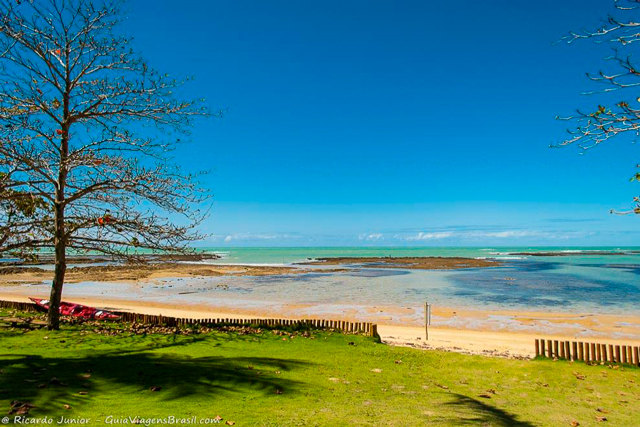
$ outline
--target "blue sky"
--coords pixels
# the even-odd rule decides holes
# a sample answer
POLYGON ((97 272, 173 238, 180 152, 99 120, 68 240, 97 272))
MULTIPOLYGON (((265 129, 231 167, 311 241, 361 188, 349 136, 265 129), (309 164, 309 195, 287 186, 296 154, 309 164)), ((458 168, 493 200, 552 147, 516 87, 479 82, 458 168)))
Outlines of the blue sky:
POLYGON ((628 207, 640 188, 628 181, 640 159, 637 146, 624 138, 580 156, 577 148, 550 149, 548 145, 562 139, 564 126, 553 119, 558 114, 569 114, 579 106, 593 108, 600 100, 579 94, 590 87, 584 72, 599 70, 607 48, 591 44, 551 45, 568 31, 593 26, 612 9, 604 0, 450 2, 434 1, 236 1, 184 0, 178 3, 167 0, 130 1, 130 14, 122 30, 135 36, 135 46, 159 71, 196 78, 180 95, 206 98, 211 109, 229 109, 224 118, 198 123, 190 149, 179 153, 177 160, 189 169, 212 169, 207 184, 216 194, 211 216, 202 229, 212 235, 205 245, 290 246, 325 245, 632 245, 640 243, 640 218, 609 215, 609 209, 628 207))

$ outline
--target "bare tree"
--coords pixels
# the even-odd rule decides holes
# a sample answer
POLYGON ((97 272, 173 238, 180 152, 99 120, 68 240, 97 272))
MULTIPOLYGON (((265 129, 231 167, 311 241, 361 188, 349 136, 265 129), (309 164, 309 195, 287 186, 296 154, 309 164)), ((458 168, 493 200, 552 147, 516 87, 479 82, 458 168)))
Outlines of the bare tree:
MULTIPOLYGON (((640 135, 640 95, 637 91, 640 85, 640 65, 632 55, 640 44, 640 0, 614 0, 615 7, 622 18, 610 16, 596 30, 585 30, 578 32, 571 32, 560 40, 570 44, 583 39, 592 40, 597 43, 608 44, 612 49, 612 54, 605 59, 610 66, 608 71, 601 70, 595 74, 586 74, 590 80, 602 86, 603 88, 585 93, 591 95, 615 92, 620 94, 618 100, 608 105, 598 105, 590 111, 577 111, 576 115, 565 117, 557 117, 557 119, 573 122, 575 127, 567 129, 568 137, 555 146, 563 146, 577 144, 582 150, 587 150, 622 134, 632 138, 635 142, 640 135)), ((618 212, 612 210, 612 213, 625 214, 640 214, 640 197, 634 197, 635 206, 628 211, 618 212)), ((640 172, 631 177, 631 181, 640 181, 640 172)))
POLYGON ((187 253, 191 242, 201 238, 196 228, 205 215, 198 208, 209 196, 200 186, 197 175, 183 173, 171 160, 171 152, 179 147, 196 117, 208 115, 200 101, 178 101, 172 92, 183 83, 148 67, 131 49, 131 39, 118 35, 117 26, 122 18, 122 2, 118 0, 0 0, 0 172, 0 252, 55 251, 55 270, 50 299, 49 329, 59 329, 59 309, 69 251, 107 254, 114 257, 139 260, 142 250, 187 253))

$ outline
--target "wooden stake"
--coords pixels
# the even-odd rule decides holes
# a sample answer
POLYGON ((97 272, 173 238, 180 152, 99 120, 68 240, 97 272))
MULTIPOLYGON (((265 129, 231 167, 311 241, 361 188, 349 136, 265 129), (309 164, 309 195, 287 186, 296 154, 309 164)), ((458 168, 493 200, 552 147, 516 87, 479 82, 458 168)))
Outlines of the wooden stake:
POLYGON ((425 335, 426 339, 424 340, 428 341, 429 337, 428 332, 428 302, 425 302, 425 335))

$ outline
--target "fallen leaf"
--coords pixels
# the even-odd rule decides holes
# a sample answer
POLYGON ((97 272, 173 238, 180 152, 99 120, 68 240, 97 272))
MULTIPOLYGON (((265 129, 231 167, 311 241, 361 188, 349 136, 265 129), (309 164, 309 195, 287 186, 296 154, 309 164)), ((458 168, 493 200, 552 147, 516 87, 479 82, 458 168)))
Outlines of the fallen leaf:
POLYGON ((436 386, 442 389, 448 390, 449 388, 448 386, 439 384, 436 384, 436 386))
POLYGON ((36 407, 36 406, 32 404, 15 400, 11 402, 11 409, 8 414, 10 415, 14 414, 19 415, 27 415, 31 409, 36 407))
POLYGON ((402 364, 402 360, 395 360, 395 363, 398 364, 402 364))
POLYGON ((602 408, 597 408, 596 411, 602 413, 608 413, 610 412, 606 409, 602 408))
POLYGON ((608 421, 606 417, 602 416, 596 416, 595 419, 597 422, 601 422, 608 421))
POLYGON ((283 393, 282 390, 277 389, 276 391, 275 389, 275 394, 278 394, 279 395, 283 393))
POLYGON ((160 391, 162 388, 159 386, 152 386, 150 389, 151 391, 156 392, 160 391))
POLYGON ((216 421, 221 421, 224 419, 220 416, 218 415, 213 419, 216 421))
POLYGON ((487 393, 482 393, 477 396, 484 398, 491 399, 491 394, 487 393))
POLYGON ((234 421, 228 421, 230 420, 226 421, 226 425, 232 426, 236 424, 235 423, 234 421))
POLYGON ((573 427, 574 427, 580 426, 580 423, 579 422, 574 420, 575 421, 573 421, 569 424, 573 427))
POLYGON ((371 372, 376 373, 381 373, 382 371, 382 369, 376 368, 372 369, 371 368, 371 372))
POLYGON ((71 406, 69 404, 65 404, 64 403, 63 408, 67 410, 71 409, 71 406))
POLYGON ((84 391, 79 391, 78 394, 81 395, 88 395, 88 391, 86 391, 82 390, 84 391))
POLYGON ((86 374, 81 374, 81 377, 87 379, 91 377, 91 374, 89 373, 84 373, 86 374))

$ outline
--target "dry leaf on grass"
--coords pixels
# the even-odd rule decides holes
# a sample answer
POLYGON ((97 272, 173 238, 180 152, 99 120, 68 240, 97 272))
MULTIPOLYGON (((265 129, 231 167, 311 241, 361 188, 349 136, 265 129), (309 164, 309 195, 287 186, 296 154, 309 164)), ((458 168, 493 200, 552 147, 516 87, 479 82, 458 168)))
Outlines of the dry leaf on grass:
POLYGON ((11 402, 11 408, 9 412, 7 413, 10 415, 16 414, 17 415, 27 415, 31 409, 35 408, 36 406, 32 404, 15 400, 11 402))

